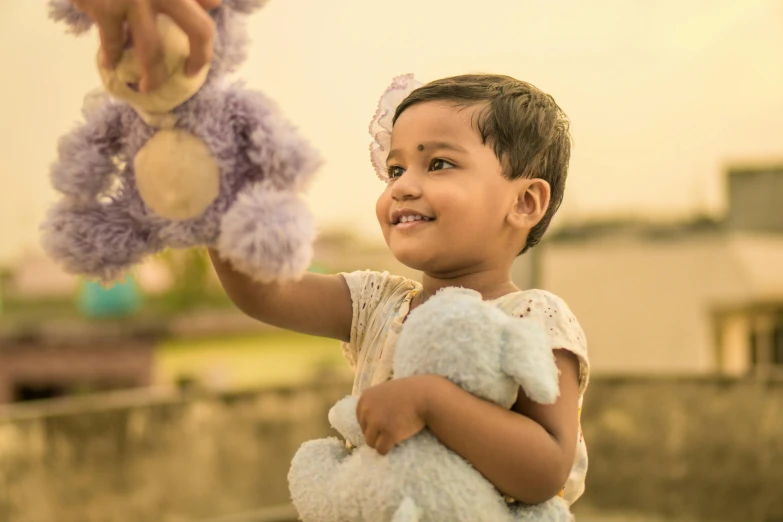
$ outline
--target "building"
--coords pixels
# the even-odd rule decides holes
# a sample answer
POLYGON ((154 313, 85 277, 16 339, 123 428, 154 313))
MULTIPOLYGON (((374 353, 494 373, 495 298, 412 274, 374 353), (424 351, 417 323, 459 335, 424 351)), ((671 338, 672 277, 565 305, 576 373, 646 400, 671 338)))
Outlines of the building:
POLYGON ((153 371, 153 357, 158 341, 165 333, 161 326, 146 324, 51 322, 44 324, 0 332, 0 404, 11 402, 50 398, 87 393, 148 386, 151 382, 153 371))
POLYGON ((729 209, 724 219, 697 218, 687 222, 659 224, 630 220, 587 224, 560 228, 542 247, 537 278, 540 285, 562 296, 573 309, 586 333, 594 372, 602 374, 707 374, 716 372, 736 376, 757 373, 783 372, 783 186, 783 167, 734 169, 727 174, 729 209))

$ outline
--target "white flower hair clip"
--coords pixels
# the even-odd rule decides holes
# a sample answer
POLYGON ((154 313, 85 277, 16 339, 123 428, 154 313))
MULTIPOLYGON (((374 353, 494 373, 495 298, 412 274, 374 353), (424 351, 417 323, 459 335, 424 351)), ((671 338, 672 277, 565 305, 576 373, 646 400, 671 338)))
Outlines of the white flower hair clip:
POLYGON ((370 123, 369 132, 373 140, 370 145, 371 162, 376 171, 378 177, 385 182, 389 180, 387 172, 386 162, 390 149, 393 118, 396 110, 400 103, 416 88, 420 87, 424 84, 415 79, 413 74, 406 74, 394 78, 391 84, 380 98, 375 115, 370 123))

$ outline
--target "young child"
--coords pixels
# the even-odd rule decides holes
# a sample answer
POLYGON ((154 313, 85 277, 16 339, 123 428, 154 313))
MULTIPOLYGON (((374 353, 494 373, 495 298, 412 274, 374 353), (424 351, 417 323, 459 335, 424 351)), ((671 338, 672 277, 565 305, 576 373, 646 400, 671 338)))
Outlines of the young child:
MULTIPOLYGON (((585 337, 576 319, 561 299, 543 290, 517 288, 509 277, 513 261, 538 243, 563 199, 570 152, 568 120, 552 98, 531 85, 506 76, 466 75, 437 80, 412 91, 393 112, 390 142, 375 143, 373 158, 377 168, 385 160, 380 176, 388 180, 377 201, 376 214, 387 245, 399 261, 422 272, 422 283, 385 273, 363 271, 333 275, 306 274, 299 282, 263 285, 252 281, 210 252, 216 271, 227 293, 241 310, 260 321, 292 330, 341 340, 344 354, 355 370, 353 394, 362 394, 357 413, 368 444, 382 454, 427 426, 443 443, 470 462, 508 498, 525 503, 541 503, 559 494, 572 504, 583 492, 588 457, 578 422, 589 373, 585 337), (510 411, 478 399, 443 378, 428 375, 390 381, 394 346, 409 312, 447 285, 473 289, 508 315, 538 319, 546 328, 560 373, 560 397, 554 405, 538 405, 521 393, 510 411)), ((409 79, 402 77, 392 87, 391 97, 410 90, 409 79)), ((389 119, 381 108, 375 120, 389 119)))

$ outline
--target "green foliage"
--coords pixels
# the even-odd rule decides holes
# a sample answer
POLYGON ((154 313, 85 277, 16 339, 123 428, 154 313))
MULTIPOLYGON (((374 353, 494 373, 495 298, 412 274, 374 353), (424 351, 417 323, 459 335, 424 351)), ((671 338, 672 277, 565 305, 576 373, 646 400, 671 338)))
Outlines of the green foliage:
POLYGON ((191 249, 169 249, 160 254, 160 258, 166 266, 172 279, 171 287, 162 297, 162 305, 167 312, 177 313, 205 307, 221 306, 227 303, 227 299, 223 293, 216 290, 212 284, 212 267, 207 252, 199 247, 191 249))

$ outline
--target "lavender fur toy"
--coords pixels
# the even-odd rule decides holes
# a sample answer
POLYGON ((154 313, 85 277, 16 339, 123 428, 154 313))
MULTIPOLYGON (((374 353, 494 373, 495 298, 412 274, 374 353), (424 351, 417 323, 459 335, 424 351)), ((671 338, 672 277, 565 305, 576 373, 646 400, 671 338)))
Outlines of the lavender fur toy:
MULTIPOLYGON (((51 172, 52 184, 62 195, 42 225, 42 243, 48 254, 70 272, 110 282, 147 256, 166 248, 213 247, 236 268, 263 282, 299 278, 309 266, 315 232, 313 220, 301 195, 320 162, 318 155, 280 114, 273 102, 260 94, 220 81, 242 63, 247 39, 242 18, 263 4, 263 0, 225 0, 210 13, 216 26, 213 60, 192 78, 183 74, 189 48, 187 36, 164 15, 157 18, 169 77, 161 87, 146 95, 137 90, 141 69, 133 47, 128 48, 115 70, 98 68, 108 95, 84 107, 85 123, 65 135, 59 143, 59 157, 51 172)), ((55 20, 65 22, 74 34, 90 30, 90 20, 65 0, 50 0, 50 13, 55 20)))

